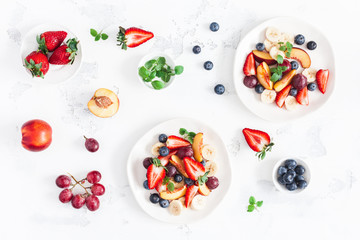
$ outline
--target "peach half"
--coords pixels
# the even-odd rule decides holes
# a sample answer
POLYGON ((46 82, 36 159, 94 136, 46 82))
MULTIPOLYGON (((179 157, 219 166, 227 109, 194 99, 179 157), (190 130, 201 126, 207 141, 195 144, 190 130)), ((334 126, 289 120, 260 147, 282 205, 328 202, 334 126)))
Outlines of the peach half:
POLYGON ((93 96, 88 103, 88 108, 94 115, 102 118, 106 118, 111 117, 116 114, 119 108, 119 100, 116 94, 112 91, 108 89, 104 88, 99 88, 101 89, 96 90, 93 96))

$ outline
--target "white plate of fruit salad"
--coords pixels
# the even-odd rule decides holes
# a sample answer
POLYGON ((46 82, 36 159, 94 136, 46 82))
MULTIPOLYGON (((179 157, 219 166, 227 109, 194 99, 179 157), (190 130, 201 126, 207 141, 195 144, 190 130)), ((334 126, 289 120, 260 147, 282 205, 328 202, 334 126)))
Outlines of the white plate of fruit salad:
POLYGON ((335 62, 332 48, 328 40, 318 29, 307 23, 292 17, 279 17, 265 21, 251 30, 239 43, 235 57, 234 66, 234 83, 237 94, 243 103, 250 111, 264 119, 272 121, 281 121, 295 119, 317 110, 328 100, 334 90, 335 82, 335 62))
POLYGON ((225 145, 218 134, 210 127, 196 120, 190 119, 173 119, 157 125, 143 136, 134 146, 129 156, 127 169, 129 182, 136 199, 143 210, 153 217, 164 222, 185 224, 199 220, 209 215, 220 203, 229 189, 231 180, 231 168, 225 145))

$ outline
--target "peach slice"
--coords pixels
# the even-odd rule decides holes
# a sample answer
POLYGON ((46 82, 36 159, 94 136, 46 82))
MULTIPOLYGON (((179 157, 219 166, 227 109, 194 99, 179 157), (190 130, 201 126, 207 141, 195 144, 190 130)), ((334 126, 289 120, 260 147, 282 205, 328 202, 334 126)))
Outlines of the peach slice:
POLYGON ((201 148, 203 144, 203 133, 197 133, 194 138, 193 141, 192 147, 194 155, 193 153, 193 155, 196 161, 201 162, 203 160, 201 152, 201 148))
POLYGON ((274 90, 278 92, 279 92, 291 83, 292 78, 295 76, 296 72, 296 70, 294 69, 284 75, 281 79, 274 84, 274 90))
POLYGON ((170 159, 169 160, 171 164, 175 166, 175 167, 184 177, 188 178, 188 176, 186 172, 183 160, 182 160, 176 155, 172 155, 170 159))
POLYGON ((119 108, 119 100, 116 94, 112 91, 108 89, 103 88, 99 88, 101 89, 96 90, 93 97, 92 97, 88 103, 88 108, 94 115, 102 118, 106 118, 111 117, 116 114, 119 108))
POLYGON ((272 58, 268 52, 266 52, 256 50, 251 51, 253 52, 254 58, 256 61, 256 62, 260 63, 265 62, 269 65, 272 65, 277 63, 275 59, 272 58))
POLYGON ((207 184, 201 184, 203 185, 199 185, 199 187, 198 192, 202 195, 207 196, 211 193, 210 189, 205 185, 207 184))
POLYGON ((160 193, 160 197, 163 199, 169 200, 173 200, 178 199, 182 197, 186 194, 187 187, 185 184, 183 187, 176 189, 172 192, 168 191, 162 192, 160 193))
POLYGON ((265 88, 269 90, 272 90, 273 88, 273 82, 269 79, 271 78, 271 74, 270 69, 267 63, 266 62, 262 62, 257 68, 257 78, 260 84, 265 88))
POLYGON ((299 48, 293 47, 290 56, 291 59, 295 59, 295 60, 299 61, 299 62, 303 68, 309 68, 311 65, 311 59, 307 52, 304 50, 299 48))

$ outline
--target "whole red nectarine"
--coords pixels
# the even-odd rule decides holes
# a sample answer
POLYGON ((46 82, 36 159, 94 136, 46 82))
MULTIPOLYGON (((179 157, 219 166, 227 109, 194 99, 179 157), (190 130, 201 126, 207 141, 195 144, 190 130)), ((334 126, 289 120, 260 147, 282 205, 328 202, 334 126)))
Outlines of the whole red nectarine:
POLYGON ((52 141, 52 129, 50 125, 46 122, 42 120, 35 119, 27 122, 23 124, 21 129, 22 137, 22 146, 27 150, 36 152, 45 150, 51 143, 52 141))

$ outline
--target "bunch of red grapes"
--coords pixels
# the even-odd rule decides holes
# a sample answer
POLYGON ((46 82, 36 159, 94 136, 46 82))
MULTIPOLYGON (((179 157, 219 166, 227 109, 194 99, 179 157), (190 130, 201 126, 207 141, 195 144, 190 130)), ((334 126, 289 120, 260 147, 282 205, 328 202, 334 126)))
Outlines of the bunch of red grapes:
POLYGON ((70 177, 66 175, 61 175, 57 177, 56 181, 56 185, 61 188, 66 188, 60 192, 59 196, 59 200, 63 203, 67 203, 71 201, 73 207, 77 209, 82 208, 86 203, 86 207, 91 211, 95 211, 99 208, 100 204, 99 198, 96 196, 102 196, 105 192, 105 187, 98 182, 101 180, 101 175, 99 171, 94 170, 88 173, 86 178, 82 179, 83 180, 78 181, 69 173, 70 177), (74 197, 72 190, 77 185, 81 186, 86 192, 82 194, 76 194, 74 197), (86 181, 90 184, 93 184, 87 188, 83 185, 86 181), (72 178, 76 182, 72 184, 72 178))

